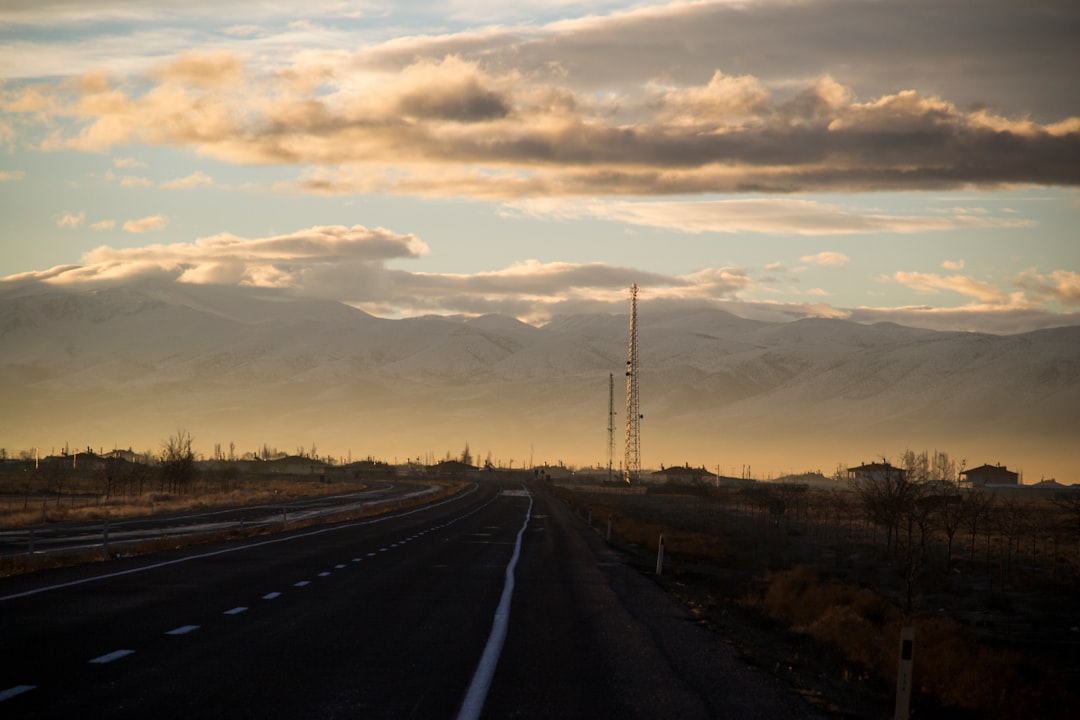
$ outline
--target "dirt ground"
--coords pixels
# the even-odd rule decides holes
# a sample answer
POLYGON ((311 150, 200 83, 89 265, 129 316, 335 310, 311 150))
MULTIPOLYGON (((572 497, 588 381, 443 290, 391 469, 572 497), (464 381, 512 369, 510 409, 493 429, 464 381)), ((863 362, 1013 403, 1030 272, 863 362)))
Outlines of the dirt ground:
MULTIPOLYGON (((799 533, 783 532, 782 524, 744 518, 700 495, 669 493, 627 495, 582 492, 579 488, 564 496, 603 535, 608 516, 612 516, 612 543, 627 551, 644 573, 654 573, 660 533, 665 535, 664 573, 656 580, 686 604, 702 623, 742 651, 747 659, 786 680, 814 704, 838 718, 881 718, 893 716, 896 689, 895 670, 885 675, 836 647, 777 617, 770 617, 765 608, 770 579, 801 565, 816 562, 822 569, 821 582, 844 584, 875 594, 894 607, 902 606, 907 587, 897 568, 866 548, 852 547, 841 557, 831 556, 799 533)), ((925 572, 916 579, 911 615, 925 621, 956 620, 973 651, 971 665, 990 658, 1013 657, 1021 659, 1004 677, 979 679, 993 698, 958 699, 959 695, 940 697, 930 690, 930 679, 919 680, 919 638, 915 645, 916 692, 912 700, 912 718, 968 718, 1071 717, 1079 697, 1075 691, 1080 674, 1080 604, 1076 599, 1076 578, 1036 581, 997 590, 977 572, 979 566, 958 562, 952 574, 925 572)), ((880 645, 881 665, 896 667, 899 633, 880 645)), ((942 653, 940 644, 927 652, 942 653)))

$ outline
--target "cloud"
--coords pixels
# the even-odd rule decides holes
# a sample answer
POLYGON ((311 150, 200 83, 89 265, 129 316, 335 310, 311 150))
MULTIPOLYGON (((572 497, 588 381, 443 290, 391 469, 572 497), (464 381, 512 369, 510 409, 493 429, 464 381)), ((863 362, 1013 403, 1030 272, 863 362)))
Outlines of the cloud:
POLYGON ((57 226, 61 228, 66 228, 73 229, 79 227, 85 220, 85 212, 74 213, 66 212, 66 211, 57 219, 57 226))
POLYGON ((1064 270, 1056 270, 1044 275, 1031 270, 1020 275, 1015 282, 1017 286, 1029 291, 1038 302, 1055 302, 1067 307, 1080 307, 1080 273, 1064 270))
POLYGON ((141 233, 163 229, 168 223, 168 219, 160 215, 156 215, 128 221, 123 224, 123 229, 128 232, 133 233, 141 233))
POLYGON ((103 220, 91 224, 90 227, 95 230, 101 231, 110 230, 114 229, 116 225, 116 220, 103 220))
POLYGON ((241 284, 271 287, 289 287, 315 295, 347 297, 360 274, 371 274, 371 269, 391 259, 420 257, 428 251, 427 246, 413 235, 400 235, 380 228, 370 229, 358 225, 353 227, 337 226, 319 226, 286 235, 249 239, 225 233, 185 243, 155 244, 130 248, 97 247, 83 257, 84 264, 56 276, 56 282, 86 282, 158 275, 184 282, 218 284, 241 284), (336 272, 340 274, 329 287, 323 283, 336 272))
POLYGON ((126 169, 145 168, 148 166, 144 162, 132 157, 125 157, 121 158, 114 158, 113 163, 114 167, 121 169, 126 169))
MULTIPOLYGON (((783 267, 758 270, 735 267, 704 268, 684 275, 653 272, 601 263, 542 262, 534 259, 513 263, 500 269, 471 273, 414 272, 390 266, 390 261, 420 258, 430 250, 418 237, 359 226, 317 226, 292 233, 259 238, 245 238, 225 233, 188 242, 123 248, 102 246, 84 255, 82 264, 7 277, 3 282, 122 283, 136 279, 278 288, 302 295, 342 301, 380 316, 395 317, 425 314, 469 314, 502 313, 539 325, 559 315, 593 312, 624 313, 627 287, 636 282, 643 288, 642 297, 654 311, 712 306, 754 319, 784 321, 807 317, 833 317, 865 322, 892 321, 916 327, 993 332, 1013 332, 1080 323, 1080 313, 1056 313, 1045 307, 1056 303, 1072 307, 1080 306, 1080 275, 1072 271, 1028 272, 1011 281, 1020 291, 959 275, 906 272, 888 278, 927 293, 953 292, 972 302, 953 308, 922 306, 844 308, 820 300, 831 295, 822 288, 809 288, 802 293, 813 302, 771 302, 753 298, 755 292, 767 291, 770 279, 763 274, 783 267)), ((827 252, 807 258, 831 257, 827 252)))
POLYGON ((25 176, 25 172, 20 170, 15 171, 0 171, 0 182, 15 181, 22 180, 25 176))
POLYGON ((213 185, 213 178, 200 171, 197 171, 187 176, 162 183, 160 187, 168 189, 188 189, 203 186, 213 185))
POLYGON ((849 261, 849 257, 839 252, 825 251, 814 255, 802 256, 801 261, 809 264, 827 267, 844 267, 849 261))
POLYGON ((944 260, 941 264, 941 268, 947 270, 961 270, 965 267, 965 263, 963 259, 959 260, 944 260))
POLYGON ((136 187, 148 187, 153 185, 153 181, 147 178, 135 176, 122 176, 119 181, 120 185, 123 187, 131 188, 136 187))
POLYGON ((1013 184, 1080 185, 1080 117, 1041 122, 962 106, 932 93, 913 90, 888 91, 860 101, 855 90, 829 75, 790 78, 780 87, 752 74, 731 75, 716 67, 703 82, 675 83, 624 77, 603 94, 587 91, 573 74, 525 71, 517 64, 452 54, 378 60, 368 51, 303 54, 267 74, 230 52, 190 51, 153 69, 143 84, 127 86, 96 75, 93 81, 17 88, 5 94, 7 111, 70 119, 79 130, 50 136, 44 147, 95 151, 135 144, 187 147, 228 162, 315 166, 295 187, 314 192, 381 192, 486 198, 638 196, 714 193, 901 190, 1007 186, 1013 184))
POLYGON ((828 235, 884 233, 913 233, 950 230, 960 227, 1016 227, 1031 224, 1022 218, 961 215, 908 216, 875 214, 851 207, 809 200, 761 198, 693 201, 650 201, 646 202, 546 199, 515 200, 506 204, 503 212, 534 217, 561 219, 595 218, 616 222, 670 229, 688 233, 743 233, 748 232, 815 236, 828 235))
POLYGON ((1021 306, 1027 304, 1021 295, 1008 293, 991 283, 979 281, 963 275, 943 276, 931 273, 907 272, 895 272, 892 277, 895 281, 908 286, 920 293, 935 294, 944 290, 972 298, 983 305, 992 306, 1021 306))

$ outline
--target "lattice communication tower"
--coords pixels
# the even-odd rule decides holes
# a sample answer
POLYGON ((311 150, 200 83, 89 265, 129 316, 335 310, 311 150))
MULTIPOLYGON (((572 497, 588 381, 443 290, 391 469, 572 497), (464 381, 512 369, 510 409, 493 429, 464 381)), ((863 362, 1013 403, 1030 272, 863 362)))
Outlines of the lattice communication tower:
POLYGON ((628 483, 635 482, 639 479, 640 469, 640 421, 643 417, 640 413, 638 378, 638 345, 637 322, 637 305, 638 287, 635 282, 630 289, 631 305, 627 364, 626 373, 626 416, 625 449, 624 480, 628 483))

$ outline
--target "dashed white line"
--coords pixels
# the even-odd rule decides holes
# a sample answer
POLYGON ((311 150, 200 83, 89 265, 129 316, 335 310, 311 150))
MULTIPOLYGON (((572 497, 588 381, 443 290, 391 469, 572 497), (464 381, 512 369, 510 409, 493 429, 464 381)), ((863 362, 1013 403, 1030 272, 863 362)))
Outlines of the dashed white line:
MULTIPOLYGON (((455 495, 443 501, 423 506, 413 510, 373 519, 367 519, 352 523, 348 523, 283 537, 235 546, 210 552, 191 555, 159 563, 103 574, 81 579, 32 589, 27 591, 4 596, 0 596, 0 602, 11 600, 54 590, 152 570, 173 565, 274 544, 292 541, 361 526, 366 526, 412 515, 455 502, 477 491, 478 486, 474 483, 464 495, 455 495)), ((466 517, 491 504, 492 500, 467 515, 461 517, 466 517)))
POLYGON ((184 635, 198 629, 200 627, 197 625, 185 625, 176 628, 165 633, 167 635, 184 635))
POLYGON ((304 587, 310 584, 310 581, 301 581, 294 583, 294 587, 304 587))
POLYGON ((369 552, 368 554, 367 552, 367 557, 375 557, 377 553, 373 552, 369 552))
POLYGON ((322 572, 318 573, 318 577, 326 577, 330 575, 331 573, 327 571, 322 572))
POLYGON ((248 610, 248 607, 244 606, 238 606, 224 612, 224 614, 229 615, 237 615, 242 613, 248 610))
POLYGON ((337 564, 336 566, 335 564, 335 569, 343 569, 347 566, 344 564, 337 564))
POLYGON ((261 597, 265 600, 272 600, 280 597, 281 593, 279 592, 271 592, 261 597))
POLYGON ((353 557, 355 558, 352 558, 351 562, 355 563, 359 563, 362 562, 362 558, 357 557, 353 557))
POLYGON ((127 656, 132 654, 136 651, 128 649, 122 649, 94 658, 89 661, 90 664, 106 664, 127 656))
POLYGON ((2 691, 0 691, 0 702, 7 700, 35 689, 37 687, 33 685, 18 685, 2 691))

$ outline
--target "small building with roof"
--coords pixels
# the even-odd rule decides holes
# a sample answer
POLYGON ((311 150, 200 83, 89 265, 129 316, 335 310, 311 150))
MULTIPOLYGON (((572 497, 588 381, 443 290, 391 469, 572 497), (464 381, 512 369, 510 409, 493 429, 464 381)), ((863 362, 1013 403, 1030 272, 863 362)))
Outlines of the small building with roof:
POLYGON ((1019 473, 1008 470, 1006 466, 984 464, 984 465, 964 471, 960 473, 971 487, 980 487, 990 485, 1019 485, 1019 473))
POLYGON ((891 480, 895 481, 905 479, 905 470, 894 466, 887 462, 875 462, 867 464, 867 463, 847 469, 848 479, 854 482, 866 482, 891 480))

